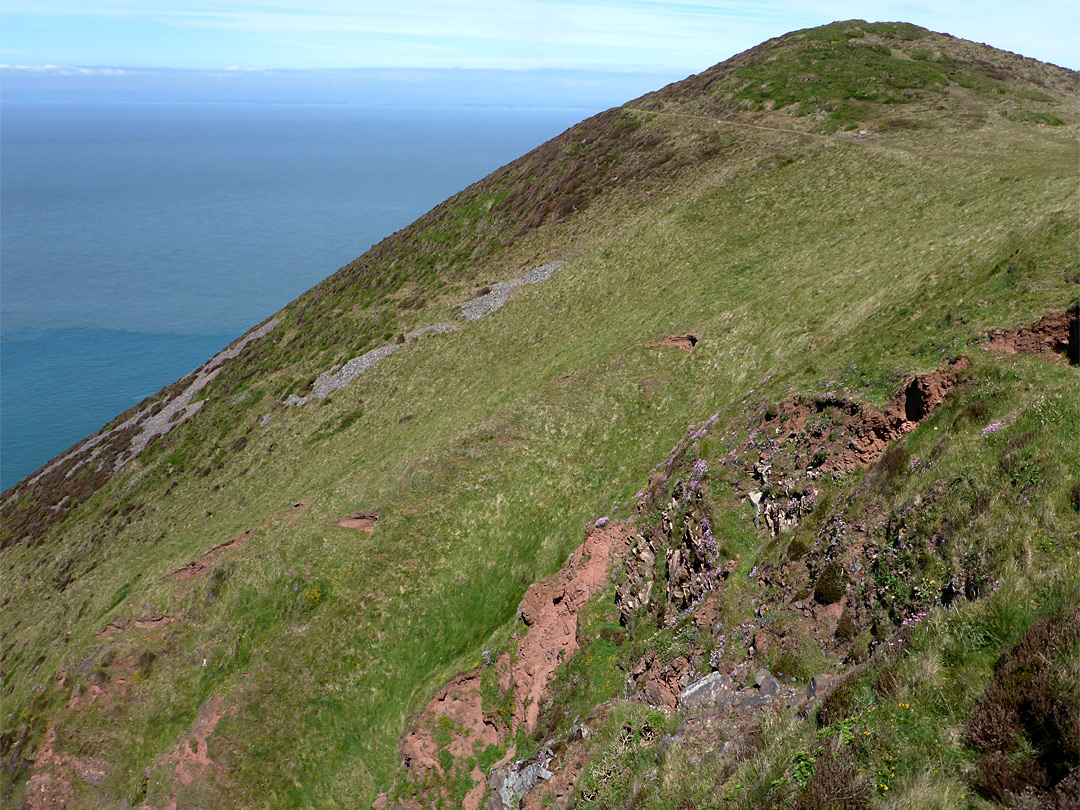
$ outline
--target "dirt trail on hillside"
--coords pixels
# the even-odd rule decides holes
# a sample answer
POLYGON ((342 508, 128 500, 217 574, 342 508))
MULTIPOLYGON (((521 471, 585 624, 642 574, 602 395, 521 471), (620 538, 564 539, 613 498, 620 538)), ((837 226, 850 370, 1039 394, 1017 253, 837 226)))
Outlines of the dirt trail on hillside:
MULTIPOLYGON (((214 547, 196 559, 166 575, 165 579, 185 580, 201 575, 215 563, 224 553, 238 548, 254 535, 255 528, 250 528, 242 533, 214 547)), ((298 501, 263 520, 260 526, 266 526, 291 516, 300 511, 306 510, 310 504, 305 501, 298 501)))
POLYGON ((132 621, 120 620, 109 624, 102 630, 95 634, 95 638, 102 639, 122 632, 130 628, 144 630, 156 630, 164 628, 183 617, 183 610, 176 613, 146 617, 132 621))
POLYGON ((165 578, 182 580, 195 577, 205 572, 221 556, 226 552, 237 548, 254 534, 254 530, 250 529, 218 545, 191 562, 165 576, 165 578))

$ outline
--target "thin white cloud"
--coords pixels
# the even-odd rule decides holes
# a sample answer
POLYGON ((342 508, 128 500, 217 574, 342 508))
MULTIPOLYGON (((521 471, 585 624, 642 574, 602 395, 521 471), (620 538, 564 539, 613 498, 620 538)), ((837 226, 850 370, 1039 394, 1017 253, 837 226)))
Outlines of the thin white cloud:
POLYGON ((0 64, 0 70, 11 70, 25 72, 47 73, 56 75, 73 76, 108 76, 127 75, 132 72, 128 69, 108 67, 92 67, 53 65, 18 65, 0 64))
POLYGON ((5 11, 9 28, 19 15, 123 18, 126 22, 214 33, 220 37, 237 36, 235 54, 223 57, 232 61, 258 47, 260 62, 277 53, 284 66, 314 65, 319 51, 326 54, 321 66, 462 66, 501 65, 505 67, 639 65, 700 69, 773 35, 838 19, 902 20, 1053 61, 1076 63, 1080 14, 1075 0, 1042 0, 1034 7, 1011 0, 883 0, 720 0, 581 0, 397 0, 393 3, 343 0, 221 0, 6 0, 5 11), (307 58, 288 53, 290 48, 308 51, 307 58))

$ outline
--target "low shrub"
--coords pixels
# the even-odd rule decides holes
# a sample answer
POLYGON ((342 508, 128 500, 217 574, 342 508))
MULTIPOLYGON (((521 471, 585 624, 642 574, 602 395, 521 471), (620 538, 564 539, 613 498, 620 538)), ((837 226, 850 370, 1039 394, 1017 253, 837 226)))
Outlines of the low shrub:
POLYGON ((1023 795, 1053 792, 1080 760, 1080 692, 1069 676, 1069 662, 1075 660, 1080 644, 1080 610, 1072 609, 1054 615, 1033 625, 1021 639, 1003 654, 995 666, 994 676, 966 724, 966 737, 981 753, 973 780, 975 789, 985 797, 1002 802, 1011 802, 1023 795))
POLYGON ((818 602, 825 605, 832 604, 839 601, 845 595, 847 584, 847 577, 839 562, 834 561, 828 564, 822 571, 816 581, 814 595, 818 602))
POLYGON ((812 776, 796 796, 793 810, 864 810, 870 806, 871 786, 865 778, 860 778, 859 770, 848 747, 837 747, 833 741, 827 751, 817 758, 812 776))

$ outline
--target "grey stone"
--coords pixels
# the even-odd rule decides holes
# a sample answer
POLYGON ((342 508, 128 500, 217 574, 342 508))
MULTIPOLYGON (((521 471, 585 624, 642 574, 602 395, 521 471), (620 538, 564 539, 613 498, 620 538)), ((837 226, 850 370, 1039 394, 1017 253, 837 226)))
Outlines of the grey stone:
POLYGON ((524 284, 524 280, 516 279, 505 282, 498 282, 491 285, 491 292, 458 305, 456 308, 458 317, 468 321, 477 320, 499 309, 508 302, 510 291, 524 284))
POLYGON ((749 712, 754 710, 767 708, 772 702, 772 696, 768 694, 758 694, 744 699, 738 704, 737 709, 743 712, 749 712))
POLYGON ((732 691, 732 681, 728 675, 717 672, 713 672, 689 686, 680 693, 678 703, 681 708, 688 711, 697 711, 719 705, 732 691))
POLYGON ((468 321, 476 320, 497 310, 507 303, 511 291, 526 284, 533 284, 545 281, 551 277, 556 270, 565 265, 565 261, 556 261, 544 265, 528 272, 524 278, 495 283, 491 285, 491 291, 484 295, 458 305, 456 308, 458 317, 468 321))
POLYGON ((489 785, 495 793, 485 805, 486 810, 512 810, 518 807, 521 798, 539 782, 548 779, 553 775, 550 766, 554 755, 550 748, 543 748, 534 761, 517 761, 501 769, 494 770, 489 779, 489 785))
POLYGON ((781 683, 775 677, 768 673, 759 685, 760 691, 764 694, 775 696, 779 695, 781 688, 781 683))
POLYGON ((529 284, 539 283, 548 280, 554 273, 557 270, 565 265, 566 261, 554 261, 528 272, 523 279, 524 283, 529 284))
POLYGON ((660 741, 658 745, 658 757, 661 758, 665 757, 668 751, 681 740, 680 736, 678 734, 674 735, 665 735, 660 741))
POLYGON ((325 372, 318 377, 313 385, 312 397, 316 399, 324 399, 334 391, 344 387, 376 364, 380 360, 400 350, 401 344, 390 344, 372 350, 345 363, 340 369, 333 373, 325 372))

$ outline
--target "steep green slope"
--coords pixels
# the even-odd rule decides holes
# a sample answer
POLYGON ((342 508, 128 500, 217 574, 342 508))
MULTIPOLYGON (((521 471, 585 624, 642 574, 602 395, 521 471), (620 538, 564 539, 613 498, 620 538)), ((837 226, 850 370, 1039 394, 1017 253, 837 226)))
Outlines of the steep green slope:
MULTIPOLYGON (((1003 357, 975 346, 990 330, 1027 325, 1077 299, 1076 74, 910 26, 850 22, 790 35, 582 124, 465 190, 286 307, 266 336, 250 341, 195 397, 206 402, 115 472, 135 429, 109 434, 98 457, 68 475, 80 457, 6 493, 3 508, 3 796, 66 798, 81 806, 368 806, 379 795, 452 805, 470 780, 448 778, 419 791, 401 768, 399 740, 439 687, 509 643, 526 586, 559 570, 591 524, 631 500, 690 425, 718 413, 713 435, 737 437, 700 452, 713 470, 729 451, 743 456, 757 414, 796 391, 812 397, 844 386, 845 397, 882 407, 907 380, 966 352, 973 365, 943 411, 902 440, 907 461, 933 458, 933 466, 891 472, 886 486, 860 471, 834 477, 828 499, 799 529, 811 558, 833 508, 862 523, 900 514, 940 482, 967 481, 934 501, 934 514, 964 528, 950 554, 980 553, 985 575, 1003 581, 1000 594, 933 621, 916 655, 898 664, 912 695, 948 691, 911 675, 932 650, 967 644, 990 610, 1008 611, 990 640, 934 659, 963 698, 925 711, 941 734, 912 742, 886 736, 855 765, 872 770, 890 750, 911 752, 895 767, 912 775, 932 751, 956 793, 941 806, 965 806, 974 754, 959 731, 998 657, 1039 618, 1075 604, 1080 385, 1074 368, 1039 357, 1003 357), (460 328, 411 341, 346 387, 300 407, 284 407, 286 396, 307 393, 318 375, 419 327, 444 321, 460 328), (554 260, 567 261, 548 281, 518 289, 505 307, 471 323, 455 318, 454 305, 554 260), (334 525, 341 517, 376 511, 372 533, 334 525), (689 331, 700 337, 689 353, 651 343, 689 331), (1032 596, 1048 582, 1062 595, 1041 608, 1032 596)), ((721 788, 742 803, 794 801, 809 777, 769 793, 814 731, 783 718, 776 749, 746 761, 744 776, 710 771, 683 794, 678 759, 662 760, 666 788, 646 791, 649 806, 704 806, 721 788)), ((709 486, 714 525, 745 574, 790 552, 753 523, 744 472, 733 467, 709 486)), ((736 627, 765 602, 799 601, 744 577, 719 611, 736 627)), ((792 659, 840 672, 851 650, 806 643, 792 648, 792 659)), ((565 703, 568 719, 617 694, 599 688, 565 703)), ((662 640, 642 631, 616 656, 621 666, 662 640)), ((632 797, 595 790, 595 806, 621 806, 632 797)), ((567 734, 553 702, 542 729, 567 734)), ((652 760, 626 764, 626 774, 645 774, 659 760, 652 760)), ((598 683, 623 684, 596 667, 583 673, 598 683)), ((885 712, 858 688, 859 709, 885 712)), ((519 737, 519 756, 543 741, 519 737)), ((158 396, 162 405, 191 379, 158 396)))

